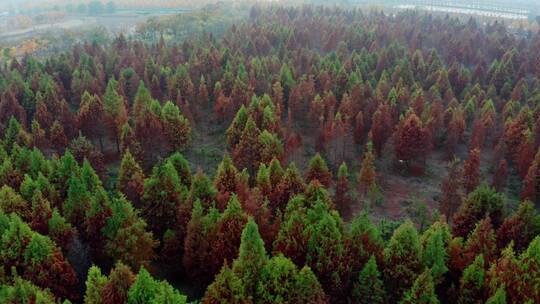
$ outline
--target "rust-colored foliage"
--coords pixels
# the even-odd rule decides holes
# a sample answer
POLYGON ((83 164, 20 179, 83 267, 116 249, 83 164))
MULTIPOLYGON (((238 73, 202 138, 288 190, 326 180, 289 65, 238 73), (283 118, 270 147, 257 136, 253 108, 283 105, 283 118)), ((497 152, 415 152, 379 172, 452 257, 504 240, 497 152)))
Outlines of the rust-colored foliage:
POLYGON ((129 289, 135 280, 135 276, 132 272, 129 267, 121 263, 117 263, 110 273, 108 283, 103 287, 102 296, 102 303, 106 304, 127 303, 128 293, 129 289))
POLYGON ((527 175, 524 182, 523 188, 521 194, 521 199, 528 199, 536 203, 540 202, 540 151, 538 151, 533 162, 529 168, 527 175))
POLYGON ((506 160, 502 159, 499 163, 495 172, 493 176, 493 180, 492 185, 497 191, 502 192, 506 186, 507 182, 508 174, 508 165, 506 160))
POLYGON ((367 148, 364 154, 359 175, 359 183, 361 188, 365 193, 369 190, 375 185, 376 181, 376 175, 374 161, 374 156, 372 152, 371 144, 369 142, 367 148))
POLYGON ((469 158, 464 162, 463 173, 463 186, 467 194, 471 192, 479 185, 480 181, 480 151, 477 147, 469 152, 469 158))
POLYGON ((395 144, 394 142, 396 158, 399 160, 405 161, 407 164, 414 159, 424 159, 426 156, 429 149, 430 142, 427 130, 423 126, 419 118, 412 112, 410 112, 403 122, 400 123, 395 135, 395 144))
POLYGON ((448 168, 448 174, 444 179, 441 185, 441 190, 442 194, 440 204, 440 210, 442 214, 446 215, 447 218, 451 219, 460 206, 462 201, 462 197, 460 192, 461 182, 461 177, 462 173, 459 160, 455 159, 449 163, 448 168))

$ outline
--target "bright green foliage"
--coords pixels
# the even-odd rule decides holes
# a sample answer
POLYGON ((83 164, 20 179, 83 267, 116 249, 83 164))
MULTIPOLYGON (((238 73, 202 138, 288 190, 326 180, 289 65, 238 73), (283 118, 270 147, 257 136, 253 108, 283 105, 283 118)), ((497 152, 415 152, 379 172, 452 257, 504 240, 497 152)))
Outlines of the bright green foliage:
POLYGON ((189 163, 181 153, 177 152, 169 156, 166 161, 172 164, 176 170, 179 178, 180 183, 186 187, 190 187, 192 182, 192 175, 190 165, 189 163))
MULTIPOLYGON (((340 223, 329 213, 325 212, 319 220, 307 228, 307 234, 311 236, 308 241, 308 249, 306 257, 306 262, 312 269, 325 289, 326 293, 338 298, 343 289, 346 283, 342 280, 342 276, 346 271, 347 265, 343 262, 345 254, 340 223)), ((321 208, 316 205, 316 209, 321 208)))
POLYGON ((265 128, 259 135, 258 140, 260 149, 259 153, 260 153, 259 159, 261 163, 268 163, 275 158, 279 159, 283 158, 284 153, 284 149, 283 144, 277 135, 274 133, 268 132, 265 128))
POLYGON ((187 304, 187 297, 181 294, 178 290, 174 289, 171 285, 163 281, 157 285, 156 293, 149 303, 152 304, 187 304))
POLYGON ((136 95, 134 100, 133 107, 134 115, 136 116, 140 115, 143 110, 149 107, 152 101, 152 98, 149 91, 145 86, 143 81, 142 80, 139 84, 136 95))
POLYGON ((89 206, 85 213, 84 220, 84 230, 83 234, 87 240, 91 243, 92 249, 95 252, 99 253, 103 246, 103 241, 102 230, 106 224, 106 219, 110 216, 112 212, 109 199, 105 190, 101 188, 92 193, 89 206))
POLYGON ((143 214, 155 234, 161 236, 164 231, 174 223, 175 217, 175 213, 177 206, 181 203, 182 197, 186 189, 181 186, 177 171, 170 162, 165 162, 164 164, 154 167, 152 174, 144 183, 143 208, 143 214))
POLYGON ((21 132, 24 132, 20 124, 15 117, 12 116, 9 120, 8 123, 7 128, 4 132, 4 138, 3 142, 4 146, 7 151, 11 151, 14 145, 14 144, 19 142, 18 140, 20 137, 21 132))
POLYGON ((280 82, 285 91, 285 92, 289 92, 290 89, 295 85, 295 81, 291 70, 287 64, 283 64, 280 71, 280 82))
POLYGON ((98 176, 92 167, 89 161, 85 159, 81 168, 81 179, 85 186, 88 191, 93 192, 103 187, 102 183, 98 176))
POLYGON ((283 176, 285 172, 284 171, 279 160, 274 158, 270 163, 268 166, 270 178, 270 181, 273 187, 277 186, 277 185, 283 176))
POLYGON ((411 288, 418 274, 422 271, 420 245, 418 234, 416 229, 413 225, 411 221, 406 221, 395 230, 393 235, 384 251, 384 261, 385 265, 384 276, 386 287, 389 292, 390 299, 396 301, 403 296, 404 292, 411 288))
POLYGON ((0 250, 0 259, 7 265, 17 265, 22 262, 21 259, 24 253, 26 242, 28 242, 32 236, 32 232, 28 225, 24 224, 19 217, 15 215, 10 216, 9 223, 1 237, 0 250))
POLYGON ((136 279, 129 289, 127 304, 147 304, 145 303, 181 304, 186 303, 186 297, 181 294, 166 282, 158 281, 153 278, 144 267, 140 269, 136 279))
POLYGON ((64 215, 69 222, 78 227, 84 222, 84 216, 85 212, 89 207, 91 199, 91 195, 85 185, 81 178, 76 176, 72 176, 69 180, 68 185, 67 198, 63 205, 62 210, 64 215))
POLYGON ((84 304, 101 304, 103 303, 101 294, 105 285, 106 285, 108 280, 106 276, 102 275, 100 268, 96 266, 92 266, 89 270, 86 280, 86 289, 84 297, 84 304))
POLYGON ((241 135, 245 127, 246 123, 248 119, 248 114, 247 110, 243 104, 236 114, 230 126, 226 131, 227 137, 227 142, 230 148, 235 147, 239 143, 241 135))
POLYGON ((42 262, 52 254, 54 250, 54 244, 49 238, 39 234, 34 233, 29 241, 25 250, 23 253, 23 259, 25 264, 30 265, 36 265, 42 262))
POLYGON ((30 226, 36 231, 44 234, 48 234, 48 222, 52 214, 51 204, 48 200, 44 198, 40 191, 36 191, 32 198, 32 206, 30 226))
POLYGON ((28 220, 30 217, 30 208, 28 202, 26 201, 17 193, 10 187, 4 184, 0 190, 0 210, 7 214, 14 213, 22 217, 23 219, 28 220))
POLYGON ((218 166, 214 179, 214 184, 219 193, 225 197, 222 199, 227 201, 223 202, 219 202, 224 205, 228 202, 228 197, 231 193, 236 191, 236 187, 240 182, 239 172, 232 162, 231 158, 226 154, 223 158, 222 162, 218 166))
POLYGON ((105 122, 108 128, 108 132, 115 141, 117 146, 117 151, 119 148, 119 140, 121 135, 122 127, 128 120, 126 107, 125 102, 123 96, 118 93, 118 83, 113 77, 109 81, 105 93, 103 97, 103 109, 105 116, 105 122))
POLYGON ((244 288, 241 281, 230 268, 228 265, 224 265, 212 284, 209 285, 206 291, 201 303, 206 304, 216 304, 220 303, 241 304, 250 302, 248 296, 244 292, 244 288))
POLYGON ((468 266, 464 271, 461 278, 460 283, 460 291, 458 301, 460 304, 473 303, 477 303, 482 301, 484 290, 485 292, 485 263, 484 259, 482 255, 478 255, 475 259, 473 263, 468 266))
POLYGON ((437 229, 433 231, 427 239, 422 251, 422 261, 423 265, 431 270, 433 277, 436 283, 448 270, 446 266, 447 255, 445 246, 444 233, 443 229, 437 229))
POLYGON ((264 268, 261 269, 261 275, 257 288, 256 303, 324 303, 326 297, 314 274, 307 267, 299 271, 291 260, 281 255, 279 255, 270 259, 264 268))
POLYGON ((290 302, 299 303, 328 303, 327 296, 317 278, 308 266, 304 266, 300 271, 297 277, 297 282, 296 286, 297 294, 297 299, 290 302))
POLYGON ((0 284, 0 303, 20 303, 53 304, 57 303, 55 298, 49 290, 45 290, 41 289, 30 282, 23 279, 19 277, 16 277, 12 285, 6 284, 0 284))
POLYGON ((117 117, 120 113, 120 109, 124 101, 121 95, 117 92, 118 82, 112 77, 108 82, 104 97, 103 98, 103 107, 106 114, 113 118, 117 117))
POLYGON ((203 173, 200 170, 193 178, 189 195, 189 201, 192 202, 196 200, 200 200, 206 210, 213 204, 217 191, 208 176, 203 173))
POLYGON ((131 286, 128 293, 128 304, 142 304, 149 303, 156 293, 158 284, 151 276, 146 269, 142 267, 136 277, 135 282, 131 286))
POLYGON ((417 278, 409 291, 405 294, 404 298, 400 302, 400 304, 438 304, 439 301, 435 292, 435 288, 432 276, 430 271, 426 270, 421 274, 417 278))
POLYGON ((338 170, 337 180, 336 184, 335 193, 335 203, 337 208, 340 212, 340 214, 346 214, 350 212, 352 200, 351 195, 349 192, 349 174, 348 167, 344 161, 340 166, 338 170))
POLYGON ((55 188, 59 190, 59 195, 63 197, 67 192, 69 188, 71 178, 75 175, 79 175, 79 166, 73 155, 69 150, 58 160, 53 162, 53 177, 52 181, 55 186, 55 188))
POLYGON ((377 262, 382 263, 383 259, 384 241, 381 236, 379 229, 371 222, 367 213, 363 212, 352 221, 347 237, 348 242, 347 251, 351 265, 350 264, 353 276, 356 276, 362 268, 365 263, 373 256, 377 262))
MULTIPOLYGON (((334 204, 330 195, 327 189, 323 187, 320 183, 312 182, 308 186, 304 193, 305 199, 305 207, 313 208, 320 202, 324 203, 323 209, 329 211, 334 209, 334 204)), ((289 208, 289 206, 286 207, 289 208)))
POLYGON ((146 222, 140 217, 129 201, 128 202, 124 197, 114 198, 111 204, 112 213, 110 217, 106 219, 106 224, 103 230, 103 234, 107 237, 105 248, 107 254, 117 260, 121 261, 135 269, 151 261, 154 256, 154 249, 158 244, 152 233, 148 231, 146 222))
POLYGON ((247 295, 253 295, 256 289, 256 285, 259 280, 260 271, 266 264, 268 259, 264 245, 264 243, 259 233, 257 225, 252 219, 249 219, 242 232, 241 240, 238 257, 234 262, 232 266, 233 271, 241 280, 247 295))
POLYGON ((191 141, 191 126, 189 122, 185 117, 180 114, 180 111, 177 106, 172 103, 171 101, 166 102, 161 111, 161 118, 163 123, 163 127, 166 139, 173 150, 181 150, 185 148, 191 141))
POLYGON ((124 154, 121 162, 118 175, 117 186, 118 191, 122 192, 127 198, 137 206, 140 204, 140 198, 143 194, 144 188, 144 181, 145 177, 142 169, 128 149, 124 154))
POLYGON ((465 200, 454 217, 453 234, 456 236, 466 237, 475 227, 476 223, 482 219, 488 214, 492 221, 494 227, 498 227, 502 222, 504 214, 504 203, 505 199, 503 194, 497 193, 495 189, 491 188, 484 184, 483 184, 467 196, 465 200))
POLYGON ((298 272, 297 268, 291 260, 281 255, 279 255, 270 259, 264 267, 260 269, 260 280, 258 282, 256 299, 262 303, 286 303, 292 296, 296 290, 295 287, 295 278, 298 272))
POLYGON ((332 183, 332 174, 328 168, 326 163, 322 157, 318 152, 310 161, 308 171, 306 175, 306 182, 310 183, 309 182, 313 180, 317 180, 326 187, 329 187, 332 183))
POLYGON ((262 163, 261 163, 258 169, 257 174, 255 179, 255 183, 257 187, 262 193, 262 194, 267 196, 271 193, 272 189, 272 186, 270 178, 270 171, 266 164, 262 163))
POLYGON ((48 221, 48 226, 49 236, 53 239, 60 245, 64 247, 70 239, 67 237, 72 235, 74 229, 72 226, 60 213, 55 207, 52 211, 51 217, 48 221))
POLYGON ((26 201, 30 201, 36 190, 38 190, 38 186, 36 182, 34 181, 30 175, 26 174, 25 173, 24 179, 20 186, 20 191, 21 195, 26 201))
MULTIPOLYGON (((303 210, 294 210, 290 212, 286 212, 283 222, 281 223, 279 232, 274 244, 274 251, 278 251, 290 258, 298 265, 305 264, 307 241, 304 231, 307 227, 308 223, 303 210)), ((290 205, 296 201, 301 201, 300 197, 292 198, 290 205)))
POLYGON ((498 289, 497 289, 496 293, 486 301, 486 304, 506 304, 507 302, 505 289, 504 288, 500 288, 498 289))
POLYGON ((384 299, 385 295, 384 285, 381 279, 381 275, 377 268, 377 264, 374 256, 371 256, 359 274, 358 281, 355 280, 353 287, 352 296, 354 303, 365 304, 380 304, 384 303, 384 299))
POLYGON ((21 195, 27 202, 31 201, 34 194, 38 191, 45 195, 49 197, 55 198, 55 192, 48 180, 40 171, 37 178, 33 179, 30 175, 26 174, 20 188, 21 195))
POLYGON ((0 181, 2 185, 8 185, 12 187, 18 187, 20 182, 21 182, 21 178, 20 174, 15 168, 12 162, 9 158, 7 158, 1 163, 0 168, 0 181))
POLYGON ((53 293, 59 297, 72 298, 77 281, 74 271, 71 267, 65 260, 59 248, 52 242, 50 238, 35 232, 14 213, 9 219, 9 223, 4 223, 3 232, 0 241, 0 264, 9 269, 12 267, 23 270, 21 275, 25 279, 31 281, 38 286, 44 288, 50 288, 53 293))

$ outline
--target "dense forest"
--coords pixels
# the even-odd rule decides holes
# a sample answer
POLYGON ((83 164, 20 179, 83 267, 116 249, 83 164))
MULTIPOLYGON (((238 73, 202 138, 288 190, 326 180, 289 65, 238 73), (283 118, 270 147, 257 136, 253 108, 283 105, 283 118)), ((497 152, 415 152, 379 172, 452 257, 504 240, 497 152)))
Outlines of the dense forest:
POLYGON ((483 24, 474 20, 407 12, 392 15, 349 8, 254 6, 246 17, 219 35, 199 31, 180 42, 163 38, 175 30, 173 19, 143 29, 155 43, 118 36, 110 44, 82 43, 65 52, 40 59, 29 56, 4 60, 0 69, 0 303, 409 303, 540 303, 540 98, 540 33, 525 28, 519 36, 498 20, 483 24), (390 178, 420 189, 436 179, 436 195, 421 196, 422 202, 412 202, 413 212, 402 212, 399 204, 397 217, 384 217, 397 191, 390 178))

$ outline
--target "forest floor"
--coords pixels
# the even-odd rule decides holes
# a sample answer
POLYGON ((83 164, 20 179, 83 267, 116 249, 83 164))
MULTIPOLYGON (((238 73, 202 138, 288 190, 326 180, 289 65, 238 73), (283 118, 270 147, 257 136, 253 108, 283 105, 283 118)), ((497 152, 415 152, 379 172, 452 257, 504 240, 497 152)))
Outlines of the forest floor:
MULTIPOLYGON (((423 175, 416 176, 401 172, 395 168, 394 163, 393 143, 389 142, 376 162, 377 180, 380 190, 379 197, 376 201, 360 193, 357 188, 357 175, 360 170, 363 146, 353 145, 348 146, 345 151, 345 161, 349 168, 350 178, 350 187, 352 191, 353 203, 348 213, 342 215, 347 222, 364 210, 368 211, 376 222, 382 219, 397 221, 409 218, 418 223, 418 217, 425 216, 429 218, 433 211, 438 210, 441 184, 446 176, 448 162, 442 149, 434 149, 425 160, 425 170, 423 175), (427 209, 423 211, 424 205, 427 209)), ((191 164, 194 171, 201 170, 210 176, 214 174, 223 156, 223 151, 227 151, 226 136, 226 124, 217 124, 211 119, 198 119, 198 123, 194 127, 193 142, 184 154, 191 164)), ((303 137, 303 146, 287 163, 294 161, 299 170, 304 174, 307 169, 310 160, 316 153, 315 144, 317 139, 312 131, 312 135, 303 137)), ((490 166, 493 151, 485 145, 481 161, 481 180, 489 184, 492 180, 492 170, 490 166)), ((514 176, 510 176, 507 195, 510 207, 515 207, 519 200, 515 192, 509 189, 516 187, 512 183, 514 176)), ((457 147, 456 155, 462 162, 468 158, 468 149, 466 145, 462 144, 457 147)), ((335 177, 337 173, 338 164, 333 161, 332 157, 323 154, 335 177)))

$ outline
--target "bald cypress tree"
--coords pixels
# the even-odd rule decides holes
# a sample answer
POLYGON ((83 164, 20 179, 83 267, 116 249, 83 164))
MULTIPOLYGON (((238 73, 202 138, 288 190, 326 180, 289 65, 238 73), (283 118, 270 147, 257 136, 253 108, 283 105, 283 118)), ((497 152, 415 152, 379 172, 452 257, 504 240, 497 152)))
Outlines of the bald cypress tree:
MULTIPOLYGON (((422 270, 420 251, 420 244, 417 231, 411 221, 406 221, 394 231, 393 235, 384 251, 384 261, 385 265, 384 274, 385 285, 389 293, 389 297, 390 301, 397 301, 402 298, 405 292, 409 290, 422 270)), ((423 277, 422 284, 427 279, 423 277)), ((431 274, 430 279, 432 282, 431 274)))
POLYGON ((230 268, 227 264, 225 264, 218 275, 216 275, 214 282, 209 285, 202 299, 201 303, 206 304, 215 304, 224 303, 239 304, 250 303, 249 297, 245 294, 242 282, 230 268))
POLYGON ((102 274, 100 268, 96 266, 92 266, 89 270, 86 280, 86 289, 84 297, 84 304, 102 304, 102 298, 101 294, 104 288, 108 281, 108 278, 102 274))
POLYGON ((384 285, 379 271, 377 267, 377 263, 375 257, 372 255, 362 269, 358 277, 353 284, 352 299, 355 303, 364 304, 372 303, 375 304, 380 304, 385 303, 385 295, 384 285))
POLYGON ((218 208, 223 211, 226 207, 231 195, 237 191, 237 186, 241 183, 240 176, 238 169, 234 165, 230 157, 226 154, 223 158, 222 162, 219 165, 213 181, 214 185, 218 191, 217 198, 218 208))
POLYGON ((158 244, 153 235, 149 230, 145 221, 139 215, 138 211, 124 197, 120 197, 112 199, 111 206, 112 212, 111 216, 107 218, 105 227, 101 230, 107 238, 105 245, 105 249, 108 256, 118 261, 121 261, 134 269, 138 269, 142 265, 147 265, 154 258, 155 254, 154 250, 158 244))
POLYGON ((173 102, 168 101, 162 108, 161 117, 163 124, 164 131, 166 139, 173 150, 183 150, 191 141, 191 126, 189 122, 185 117, 181 115, 180 111, 177 106, 172 103, 173 102))
POLYGON ((488 216, 486 218, 478 222, 475 228, 471 233, 468 238, 465 244, 464 255, 468 260, 472 260, 476 256, 482 254, 484 259, 489 263, 493 261, 496 255, 496 239, 491 220, 488 216))
POLYGON ((233 194, 224 212, 221 216, 217 223, 216 237, 212 247, 212 252, 216 266, 221 267, 224 261, 232 262, 237 257, 240 244, 241 244, 241 238, 242 232, 247 221, 247 217, 240 204, 237 197, 233 194))
POLYGON ((264 267, 268 260, 263 241, 259 233, 257 225, 252 219, 249 219, 245 227, 242 232, 241 240, 238 257, 234 262, 232 266, 233 271, 241 280, 247 295, 253 295, 255 293, 259 279, 261 269, 264 267))
POLYGON ((479 185, 480 181, 480 151, 477 147, 469 152, 469 158, 464 162, 463 177, 463 186, 467 194, 471 192, 479 185))
POLYGON ((136 277, 134 282, 129 289, 127 303, 132 304, 159 303, 165 303, 186 304, 186 297, 182 295, 166 282, 155 280, 144 267, 142 267, 136 277))
POLYGON ((345 262, 345 249, 344 247, 341 223, 328 211, 320 211, 322 202, 314 208, 313 212, 317 213, 321 212, 316 222, 307 227, 307 233, 310 237, 307 244, 306 264, 311 268, 321 283, 326 292, 334 302, 343 297, 347 286, 348 265, 345 262))
POLYGON ((144 183, 144 193, 142 198, 143 202, 143 214, 153 232, 160 237, 167 228, 172 227, 175 221, 176 209, 181 204, 183 196, 187 190, 181 186, 177 172, 174 167, 169 161, 164 163, 153 168, 152 174, 144 183))
POLYGON ((383 261, 383 252, 385 245, 378 228, 371 222, 367 213, 363 212, 352 221, 348 232, 345 237, 346 250, 348 256, 347 260, 351 269, 352 278, 356 278, 364 266, 373 255, 378 265, 382 265, 383 261))
POLYGON ((516 251, 520 252, 526 248, 536 235, 540 234, 540 215, 539 215, 531 202, 527 201, 521 203, 517 210, 510 216, 506 218, 502 224, 497 230, 497 245, 498 249, 502 249, 512 242, 516 251))
POLYGON ((454 223, 452 229, 452 231, 455 236, 466 237, 475 227, 476 223, 482 219, 488 214, 494 227, 497 228, 502 224, 504 213, 504 195, 498 193, 493 189, 484 184, 483 184, 467 196, 463 203, 460 207, 458 211, 454 216, 454 223))
POLYGON ((258 140, 260 132, 261 132, 251 117, 249 117, 241 134, 240 139, 237 145, 233 149, 233 153, 232 153, 235 164, 240 168, 247 168, 249 172, 254 172, 254 170, 258 165, 260 161, 260 157, 261 147, 258 140))
POLYGON ((294 163, 291 163, 287 168, 276 188, 274 194, 275 196, 270 200, 272 209, 275 210, 279 209, 283 211, 289 201, 294 195, 299 194, 305 191, 306 187, 305 183, 298 170, 294 163))
POLYGON ((485 292, 485 262, 482 253, 475 258, 473 263, 468 266, 464 271, 460 280, 460 286, 459 290, 458 303, 462 304, 471 303, 478 303, 483 301, 485 292))
POLYGON ((411 288, 405 295, 399 303, 402 304, 436 304, 440 303, 435 292, 435 288, 432 276, 430 270, 426 270, 418 276, 411 288))
POLYGON ((422 262, 427 268, 431 270, 432 276, 436 284, 443 276, 448 270, 446 265, 447 255, 443 233, 440 229, 436 230, 427 238, 426 243, 422 251, 422 262))
POLYGON ((507 302, 506 292, 505 292, 504 288, 499 288, 494 295, 489 298, 486 302, 486 304, 506 304, 507 302))
POLYGON ((256 303, 327 303, 326 296, 322 288, 314 274, 308 267, 304 267, 302 270, 298 270, 297 266, 289 259, 280 254, 270 259, 261 271, 260 279, 258 282, 255 300, 256 303))
POLYGON ((322 157, 318 152, 310 161, 308 170, 306 174, 306 178, 305 179, 307 183, 311 182, 313 180, 318 180, 321 184, 327 188, 332 184, 332 175, 326 163, 322 157))
POLYGON ((347 166, 344 161, 339 167, 335 192, 335 201, 336 207, 340 212, 341 215, 344 216, 350 211, 352 200, 349 187, 349 174, 347 166))
POLYGON ((136 206, 140 205, 141 200, 144 190, 144 181, 145 177, 142 169, 133 156, 129 150, 127 150, 122 158, 118 175, 118 179, 116 187, 118 191, 122 192, 126 197, 129 200, 136 206))
POLYGON ((135 280, 135 276, 129 267, 121 263, 117 263, 111 271, 109 275, 109 281, 104 285, 102 293, 102 304, 126 303, 128 299, 128 293, 130 288, 135 280))
POLYGON ((365 193, 371 189, 376 183, 376 175, 374 162, 375 158, 372 150, 372 146, 371 142, 367 144, 367 148, 364 154, 359 175, 359 183, 362 190, 365 193))
POLYGON ((116 142, 117 152, 120 152, 120 138, 123 125, 128 121, 128 115, 126 107, 126 103, 122 95, 118 93, 118 83, 113 77, 108 81, 103 101, 104 121, 108 128, 108 135, 116 142))

